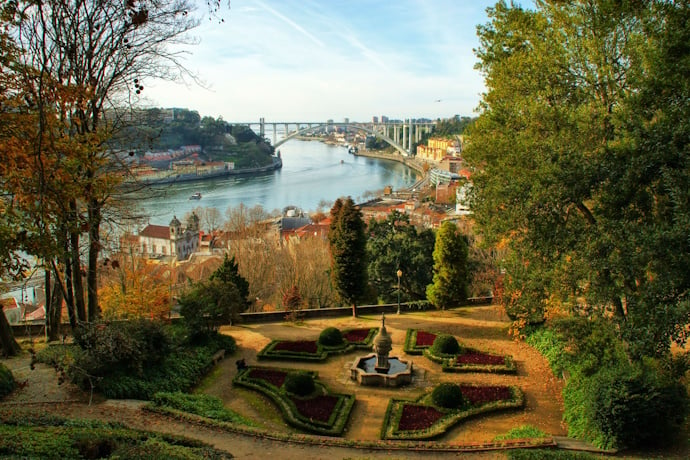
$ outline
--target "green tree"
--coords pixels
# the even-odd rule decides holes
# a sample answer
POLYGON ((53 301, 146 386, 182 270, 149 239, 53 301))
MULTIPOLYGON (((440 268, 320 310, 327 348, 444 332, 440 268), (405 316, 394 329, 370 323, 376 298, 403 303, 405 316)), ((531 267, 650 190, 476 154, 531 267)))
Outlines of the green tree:
POLYGON ((472 207, 488 243, 507 247, 512 264, 506 267, 506 294, 519 316, 541 318, 547 309, 556 308, 608 318, 621 339, 628 341, 631 358, 668 353, 672 338, 683 342, 685 325, 689 323, 690 243, 684 230, 690 221, 689 173, 688 76, 688 1, 617 2, 594 0, 570 2, 538 2, 534 12, 501 2, 489 10, 490 23, 479 27, 478 68, 483 72, 488 89, 480 104, 481 115, 472 127, 465 156, 476 169, 472 207))
POLYGON ((436 307, 442 309, 456 306, 467 298, 469 280, 468 267, 468 245, 466 237, 459 233, 456 225, 451 222, 444 222, 438 231, 433 254, 433 283, 428 286, 426 292, 428 300, 436 307))
POLYGON ((402 275, 400 281, 401 301, 426 299, 426 286, 432 282, 432 275, 429 269, 433 264, 433 253, 435 237, 431 230, 418 231, 414 226, 410 224, 408 215, 394 211, 385 220, 379 221, 373 220, 369 222, 367 233, 368 272, 371 283, 375 288, 380 299, 388 303, 396 301, 398 285, 397 271, 401 269, 402 275))
POLYGON ((197 283, 192 289, 181 296, 179 300, 180 314, 184 317, 185 323, 193 336, 202 336, 215 331, 223 324, 231 324, 246 307, 246 303, 234 283, 226 283, 217 278, 197 283))
POLYGON ((249 304, 248 298, 249 292, 249 283, 244 277, 239 274, 238 266, 233 255, 230 259, 226 253, 221 267, 220 265, 210 277, 210 280, 218 280, 225 284, 232 284, 237 288, 238 292, 243 300, 245 307, 240 311, 245 311, 249 304))
POLYGON ((334 286, 340 297, 352 305, 353 316, 357 316, 356 303, 362 299, 367 291, 367 269, 365 225, 360 211, 355 205, 351 197, 344 199, 338 198, 331 209, 331 223, 329 229, 329 242, 331 253, 331 275, 334 286))

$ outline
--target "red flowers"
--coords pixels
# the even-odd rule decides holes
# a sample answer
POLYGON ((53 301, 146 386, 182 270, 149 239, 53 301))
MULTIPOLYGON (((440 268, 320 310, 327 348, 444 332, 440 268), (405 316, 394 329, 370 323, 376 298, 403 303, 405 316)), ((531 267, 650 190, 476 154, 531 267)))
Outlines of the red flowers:
POLYGON ((295 405, 299 413, 305 417, 317 421, 324 422, 328 422, 338 402, 338 398, 330 395, 321 395, 313 398, 305 399, 301 399, 294 397, 289 398, 295 405))
POLYGON ((429 428, 444 415, 442 413, 433 407, 409 403, 403 406, 401 417, 398 425, 398 429, 403 431, 422 430, 429 428))
POLYGON ((285 351, 303 353, 316 354, 318 349, 316 341, 311 341, 303 340, 301 341, 282 341, 276 344, 274 348, 275 351, 285 351))
POLYGON ((247 377, 251 379, 263 380, 272 385, 278 388, 282 387, 287 374, 285 371, 274 370, 266 369, 251 369, 247 377))
POLYGON ((510 388, 506 386, 482 386, 460 385, 463 396, 469 400, 472 405, 480 405, 486 403, 497 401, 510 400, 513 398, 510 388))
POLYGON ((424 331, 418 330, 416 337, 416 342, 415 346, 420 347, 427 347, 432 345, 436 337, 436 334, 431 333, 424 331))
POLYGON ((345 340, 351 343, 364 343, 368 336, 370 332, 370 328, 363 328, 359 329, 354 329, 347 331, 342 334, 345 340))
POLYGON ((467 350, 464 354, 458 355, 456 360, 458 364, 466 364, 489 365, 505 365, 505 359, 503 356, 491 355, 483 353, 478 351, 472 350, 467 350))

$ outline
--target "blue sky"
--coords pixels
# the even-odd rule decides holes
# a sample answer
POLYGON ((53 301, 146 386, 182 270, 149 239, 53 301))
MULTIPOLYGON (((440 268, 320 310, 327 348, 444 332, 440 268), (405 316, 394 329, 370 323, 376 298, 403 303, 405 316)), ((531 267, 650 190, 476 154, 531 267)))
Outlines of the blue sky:
POLYGON ((257 121, 262 116, 268 121, 314 121, 337 120, 368 121, 374 116, 386 115, 391 118, 447 118, 457 114, 472 116, 484 89, 482 77, 473 67, 477 60, 472 51, 477 47, 476 25, 487 21, 485 9, 496 1, 466 0, 232 0, 222 13, 225 23, 206 20, 192 33, 200 39, 200 44, 187 47, 189 53, 184 61, 186 67, 197 74, 205 88, 190 82, 183 84, 147 82, 146 95, 151 106, 184 107, 197 110, 203 116, 223 117, 228 122, 257 121))

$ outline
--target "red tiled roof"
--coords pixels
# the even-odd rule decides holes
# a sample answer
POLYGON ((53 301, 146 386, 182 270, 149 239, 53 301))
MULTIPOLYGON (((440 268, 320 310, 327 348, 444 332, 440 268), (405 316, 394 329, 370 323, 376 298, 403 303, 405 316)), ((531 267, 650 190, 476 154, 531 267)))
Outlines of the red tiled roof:
POLYGON ((170 230, 168 226, 154 225, 147 225, 139 234, 140 236, 147 237, 163 239, 170 239, 170 230))
POLYGON ((20 308, 19 307, 16 300, 14 297, 7 297, 9 298, 0 299, 0 305, 2 310, 8 310, 16 308, 20 308))

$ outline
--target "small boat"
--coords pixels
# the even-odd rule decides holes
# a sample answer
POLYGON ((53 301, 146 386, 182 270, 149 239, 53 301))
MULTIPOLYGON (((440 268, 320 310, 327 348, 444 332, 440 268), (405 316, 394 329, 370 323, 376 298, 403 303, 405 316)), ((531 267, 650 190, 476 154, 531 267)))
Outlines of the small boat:
POLYGON ((203 197, 202 196, 200 192, 196 192, 190 196, 189 199, 192 200, 199 200, 203 197))

